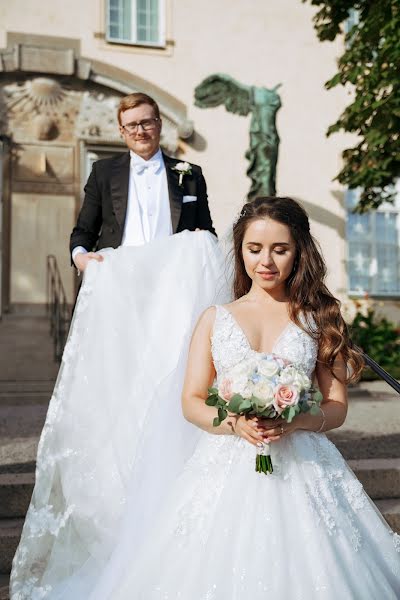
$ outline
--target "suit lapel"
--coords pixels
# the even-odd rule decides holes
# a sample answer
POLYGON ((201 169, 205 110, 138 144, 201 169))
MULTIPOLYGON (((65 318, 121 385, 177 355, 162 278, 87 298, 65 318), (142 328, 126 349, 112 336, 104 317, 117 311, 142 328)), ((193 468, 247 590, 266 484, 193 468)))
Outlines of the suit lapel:
POLYGON ((164 164, 165 164, 168 185, 171 219, 173 233, 176 233, 181 215, 182 209, 183 187, 179 185, 179 173, 172 168, 179 162, 179 161, 168 156, 163 153, 164 164))
POLYGON ((115 216, 122 230, 123 230, 125 222, 127 207, 129 186, 130 166, 130 154, 129 151, 113 161, 111 169, 111 181, 110 185, 111 189, 111 198, 115 216))

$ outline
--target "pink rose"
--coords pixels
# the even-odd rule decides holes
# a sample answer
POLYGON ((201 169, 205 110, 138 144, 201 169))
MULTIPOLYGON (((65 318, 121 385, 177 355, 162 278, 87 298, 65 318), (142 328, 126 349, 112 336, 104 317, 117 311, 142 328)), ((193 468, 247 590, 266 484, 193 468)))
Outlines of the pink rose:
POLYGON ((229 379, 224 379, 219 387, 219 395, 229 402, 233 395, 232 386, 232 381, 229 379))
POLYGON ((299 399, 299 394, 298 390, 295 386, 291 385, 278 385, 275 391, 273 405, 278 414, 281 414, 287 406, 292 406, 297 404, 299 399))

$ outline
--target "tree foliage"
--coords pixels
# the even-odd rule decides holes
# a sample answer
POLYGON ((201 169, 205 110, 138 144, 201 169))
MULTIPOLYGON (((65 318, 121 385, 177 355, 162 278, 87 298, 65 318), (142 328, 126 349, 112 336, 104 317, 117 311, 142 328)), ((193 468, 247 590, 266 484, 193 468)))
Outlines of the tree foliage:
POLYGON ((377 208, 385 201, 393 202, 395 196, 394 185, 400 174, 400 0, 302 0, 320 8, 314 18, 314 25, 320 41, 333 41, 338 35, 345 34, 344 52, 338 61, 338 72, 325 84, 328 90, 338 85, 350 86, 353 91, 353 102, 347 106, 337 121, 328 130, 328 135, 341 130, 357 134, 358 138, 356 145, 343 151, 344 166, 336 178, 343 184, 352 189, 360 187, 362 191, 356 210, 362 212, 377 208), (357 12, 359 22, 345 32, 347 20, 352 10, 357 12))

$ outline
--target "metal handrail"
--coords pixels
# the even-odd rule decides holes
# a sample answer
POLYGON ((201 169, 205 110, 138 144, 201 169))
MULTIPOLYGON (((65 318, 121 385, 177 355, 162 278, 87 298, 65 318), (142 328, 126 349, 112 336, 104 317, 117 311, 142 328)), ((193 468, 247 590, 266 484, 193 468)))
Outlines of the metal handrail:
POLYGON ((60 363, 62 356, 71 320, 71 311, 62 281, 55 255, 47 255, 47 312, 50 322, 50 333, 53 338, 54 350, 54 359, 60 363))
POLYGON ((400 383, 391 375, 384 369, 373 359, 369 355, 365 353, 359 348, 357 348, 361 353, 366 364, 370 368, 391 387, 400 395, 400 383))

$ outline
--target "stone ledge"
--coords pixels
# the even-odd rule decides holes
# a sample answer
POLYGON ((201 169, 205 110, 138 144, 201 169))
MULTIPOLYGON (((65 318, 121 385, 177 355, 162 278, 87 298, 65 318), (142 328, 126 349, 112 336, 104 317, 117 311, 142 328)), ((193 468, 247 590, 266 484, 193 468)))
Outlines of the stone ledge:
POLYGON ((10 572, 13 558, 21 536, 24 519, 4 519, 0 521, 0 574, 7 574, 10 572))
POLYGON ((400 498, 400 458, 373 458, 369 459, 349 460, 348 464, 363 485, 365 490, 372 500, 400 498))
POLYGON ((400 498, 393 499, 377 500, 375 503, 378 509, 381 513, 389 525, 396 533, 400 534, 400 498))
POLYGON ((0 518, 20 518, 25 517, 31 498, 35 478, 34 473, 5 473, 0 475, 0 518))

